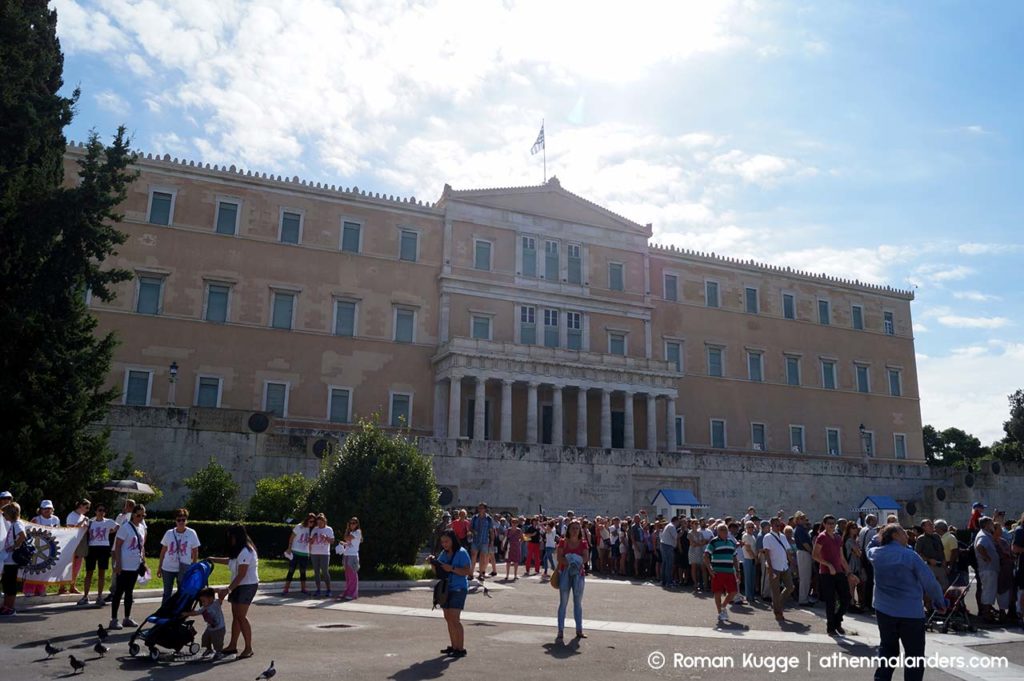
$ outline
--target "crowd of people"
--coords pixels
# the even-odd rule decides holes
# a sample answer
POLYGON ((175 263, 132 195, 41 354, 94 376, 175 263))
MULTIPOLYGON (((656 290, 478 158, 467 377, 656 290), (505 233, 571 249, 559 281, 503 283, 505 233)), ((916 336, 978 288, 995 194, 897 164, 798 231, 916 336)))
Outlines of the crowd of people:
POLYGON ((341 556, 345 570, 345 591, 335 598, 341 600, 354 600, 358 598, 359 584, 359 548, 364 538, 358 517, 351 517, 340 539, 336 538, 334 529, 328 524, 326 514, 309 512, 303 521, 293 527, 288 539, 288 548, 284 556, 290 561, 282 594, 289 595, 296 570, 299 574, 300 592, 303 596, 311 596, 315 598, 332 597, 332 585, 329 569, 332 547, 337 555, 341 556), (307 570, 312 567, 316 592, 310 593, 307 589, 307 570))

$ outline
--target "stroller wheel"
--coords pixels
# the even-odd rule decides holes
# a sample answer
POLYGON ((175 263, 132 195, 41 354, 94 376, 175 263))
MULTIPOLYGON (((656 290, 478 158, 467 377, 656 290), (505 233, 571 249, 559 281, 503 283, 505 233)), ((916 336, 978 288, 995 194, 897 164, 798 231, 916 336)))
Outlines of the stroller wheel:
POLYGON ((940 633, 944 634, 948 633, 949 629, 949 625, 944 623, 940 628, 940 633))
POLYGON ((189 645, 189 654, 193 656, 199 653, 200 649, 200 645, 194 642, 189 645))
POLYGON ((136 643, 129 643, 129 652, 132 657, 134 657, 138 655, 140 651, 140 646, 136 643))
POLYGON ((159 660, 160 654, 159 650, 155 647, 149 647, 149 653, 150 659, 155 662, 159 660))
POLYGON ((973 625, 968 625, 967 630, 972 633, 973 633, 977 631, 977 628, 973 625))

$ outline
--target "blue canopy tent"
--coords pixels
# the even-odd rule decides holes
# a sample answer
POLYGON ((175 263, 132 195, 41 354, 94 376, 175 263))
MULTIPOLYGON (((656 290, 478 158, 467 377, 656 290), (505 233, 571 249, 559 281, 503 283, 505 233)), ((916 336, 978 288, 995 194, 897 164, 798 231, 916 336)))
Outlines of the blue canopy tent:
POLYGON ((698 509, 705 509, 710 506, 701 502, 691 490, 661 489, 651 502, 656 514, 660 514, 668 520, 677 515, 688 517, 694 517, 693 510, 698 509))
POLYGON ((888 515, 895 514, 898 518, 901 505, 890 496, 878 495, 870 495, 865 497, 858 507, 852 509, 855 513, 875 514, 879 521, 879 525, 884 525, 888 515))

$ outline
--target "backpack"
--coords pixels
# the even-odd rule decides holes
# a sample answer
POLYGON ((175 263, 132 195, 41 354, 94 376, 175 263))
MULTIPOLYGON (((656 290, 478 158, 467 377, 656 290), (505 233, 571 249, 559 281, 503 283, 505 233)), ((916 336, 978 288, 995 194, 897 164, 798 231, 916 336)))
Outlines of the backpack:
POLYGON ((17 567, 24 567, 28 565, 36 551, 35 546, 30 542, 26 540, 23 544, 12 551, 12 559, 17 567))
POLYGON ((437 581, 433 588, 433 603, 432 610, 438 607, 444 609, 447 604, 449 592, 448 578, 447 575, 437 581))

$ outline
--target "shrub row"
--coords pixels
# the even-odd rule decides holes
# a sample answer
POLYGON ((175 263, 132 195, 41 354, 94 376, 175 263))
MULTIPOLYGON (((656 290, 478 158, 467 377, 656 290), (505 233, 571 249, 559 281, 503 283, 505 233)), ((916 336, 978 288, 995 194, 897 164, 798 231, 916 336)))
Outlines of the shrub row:
MULTIPOLYGON (((287 548, 288 539, 293 526, 284 523, 254 522, 244 524, 261 558, 280 558, 287 548)), ((235 521, 191 521, 187 524, 198 534, 202 546, 199 552, 201 557, 214 556, 225 556, 227 552, 226 531, 235 521)), ((172 520, 158 519, 147 519, 148 535, 146 543, 147 555, 158 556, 161 548, 160 542, 167 530, 176 526, 172 520)))

